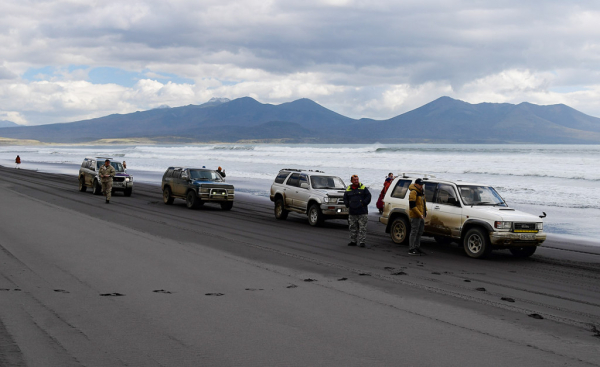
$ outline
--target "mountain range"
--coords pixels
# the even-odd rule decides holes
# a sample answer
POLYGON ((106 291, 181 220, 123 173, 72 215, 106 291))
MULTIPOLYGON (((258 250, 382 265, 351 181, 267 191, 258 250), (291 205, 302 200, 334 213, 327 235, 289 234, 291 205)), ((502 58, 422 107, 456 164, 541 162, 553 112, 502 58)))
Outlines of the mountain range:
POLYGON ((79 143, 92 142, 102 139, 127 139, 142 138, 161 143, 226 142, 342 143, 497 143, 600 144, 600 119, 582 113, 563 104, 544 106, 527 103, 514 104, 504 103, 488 103, 472 104, 447 97, 442 97, 411 111, 386 120, 362 119, 353 119, 334 112, 306 98, 278 105, 264 104, 248 97, 233 100, 214 99, 202 105, 193 105, 171 108, 167 106, 146 111, 126 114, 116 114, 84 121, 33 126, 5 127, 0 130, 0 137, 16 139, 35 139, 43 142, 62 143, 79 143))

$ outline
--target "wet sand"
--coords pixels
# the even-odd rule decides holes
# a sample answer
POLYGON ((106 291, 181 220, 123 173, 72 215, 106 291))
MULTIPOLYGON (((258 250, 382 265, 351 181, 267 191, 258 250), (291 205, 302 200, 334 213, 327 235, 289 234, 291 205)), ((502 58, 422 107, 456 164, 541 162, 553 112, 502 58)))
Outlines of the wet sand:
POLYGON ((506 251, 495 252, 488 260, 467 259, 456 245, 443 246, 427 239, 423 246, 429 256, 407 257, 406 248, 393 245, 374 215, 370 218, 368 239, 373 249, 347 247, 347 229, 344 221, 330 221, 322 228, 311 228, 304 217, 291 214, 287 221, 276 221, 270 201, 248 195, 238 195, 233 210, 227 213, 209 204, 198 210, 186 210, 183 200, 164 206, 159 188, 138 183, 131 198, 116 193, 108 206, 100 196, 78 192, 76 177, 0 167, 0 366, 241 366, 285 365, 290 366, 497 366, 502 365, 559 366, 600 365, 600 251, 596 246, 552 240, 529 259, 516 259, 506 251))

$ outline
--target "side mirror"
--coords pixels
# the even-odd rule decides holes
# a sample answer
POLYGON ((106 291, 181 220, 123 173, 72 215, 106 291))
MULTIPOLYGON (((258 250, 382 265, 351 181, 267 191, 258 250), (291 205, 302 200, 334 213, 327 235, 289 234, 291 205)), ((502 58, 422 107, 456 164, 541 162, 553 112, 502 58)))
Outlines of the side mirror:
POLYGON ((304 183, 304 182, 300 184, 300 187, 304 189, 308 189, 309 187, 308 183, 304 183))

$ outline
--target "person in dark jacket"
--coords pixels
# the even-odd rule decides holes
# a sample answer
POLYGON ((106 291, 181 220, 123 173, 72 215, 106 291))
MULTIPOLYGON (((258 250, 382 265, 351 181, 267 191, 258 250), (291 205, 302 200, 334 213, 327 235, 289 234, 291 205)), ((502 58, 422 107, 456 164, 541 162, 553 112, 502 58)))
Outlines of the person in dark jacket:
POLYGON ((366 186, 360 183, 358 175, 354 175, 350 178, 352 184, 347 187, 343 198, 345 206, 349 209, 349 215, 348 219, 350 232, 350 242, 347 246, 357 246, 357 239, 361 247, 366 247, 366 237, 368 218, 368 206, 371 200, 371 194, 366 186))
POLYGON ((16 166, 14 167, 18 169, 19 167, 20 169, 21 159, 19 155, 18 154, 15 160, 16 166))
POLYGON ((226 176, 225 170, 221 169, 223 168, 219 166, 217 171, 224 179, 226 176))
POLYGON ((393 173, 390 172, 386 178, 384 182, 383 187, 381 191, 378 199, 376 203, 376 207, 378 208, 380 214, 382 214, 383 213, 384 205, 383 199, 388 190, 391 183, 394 179, 395 178, 393 174, 393 173))

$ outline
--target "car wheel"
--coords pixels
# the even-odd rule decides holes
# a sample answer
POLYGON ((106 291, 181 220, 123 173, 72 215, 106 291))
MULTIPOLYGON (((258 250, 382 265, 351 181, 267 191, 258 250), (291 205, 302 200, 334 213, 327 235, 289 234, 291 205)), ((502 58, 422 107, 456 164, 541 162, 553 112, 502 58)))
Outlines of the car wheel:
POLYGON ((488 234, 483 229, 479 228, 471 228, 465 235, 463 243, 465 252, 469 257, 476 258, 483 258, 487 256, 491 251, 491 246, 488 234))
POLYGON ((324 220, 323 215, 320 208, 319 208, 318 204, 312 204, 309 209, 308 212, 308 221, 311 226, 319 226, 323 224, 324 220))
POLYGON ((280 220, 284 220, 287 219, 289 213, 290 212, 285 209, 283 200, 279 197, 275 202, 275 206, 274 211, 276 219, 280 220))
POLYGON ((87 187, 85 185, 85 179, 82 175, 79 180, 79 191, 81 192, 85 192, 87 191, 87 187))
POLYGON ((510 252, 516 257, 521 258, 525 258, 529 257, 535 253, 537 249, 537 246, 524 246, 526 247, 509 248, 510 252))
POLYGON ((99 183, 98 180, 95 179, 93 182, 93 186, 92 187, 94 196, 95 195, 101 195, 102 193, 102 187, 99 183))
POLYGON ((437 243, 447 245, 447 244, 451 244, 453 240, 451 238, 442 236, 434 236, 434 239, 437 243))
POLYGON ((132 188, 127 188, 129 189, 125 189, 124 192, 124 196, 129 197, 131 196, 132 192, 132 188))
POLYGON ((195 192, 193 191, 189 191, 186 196, 186 204, 187 208, 191 209, 195 209, 198 208, 199 204, 199 200, 195 192))
POLYGON ((233 206, 233 201, 229 201, 227 202, 222 202, 221 205, 222 210, 231 210, 233 206))
POLYGON ((169 187, 165 187, 163 191, 163 201, 165 204, 170 205, 173 203, 174 199, 171 195, 171 190, 169 187))
POLYGON ((390 236, 393 242, 397 244, 404 245, 408 245, 410 232, 410 227, 406 218, 402 217, 397 217, 392 223, 390 229, 390 236))

